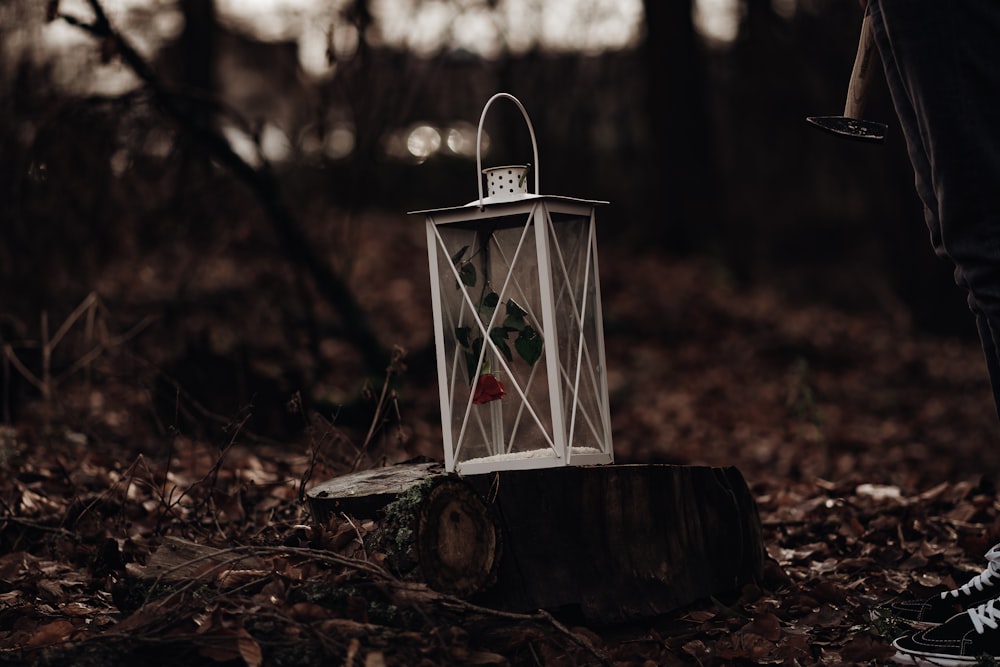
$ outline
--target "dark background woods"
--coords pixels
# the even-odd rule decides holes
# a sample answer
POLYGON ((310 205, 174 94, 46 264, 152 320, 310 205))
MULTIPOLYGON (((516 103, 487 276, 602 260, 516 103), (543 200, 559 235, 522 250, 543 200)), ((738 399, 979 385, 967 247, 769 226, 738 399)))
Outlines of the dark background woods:
MULTIPOLYGON (((263 40, 223 19, 222 0, 155 0, 103 18, 96 0, 0 2, 0 663, 5 664, 532 664, 883 664, 892 650, 868 613, 874 603, 898 595, 923 596, 967 581, 998 534, 996 419, 965 301, 929 248, 905 153, 883 86, 877 86, 868 114, 890 124, 884 147, 842 142, 808 127, 804 117, 841 111, 861 20, 856 2, 840 0, 734 0, 742 17, 733 42, 713 44, 696 31, 689 0, 647 0, 637 42, 617 51, 504 50, 487 59, 447 46, 416 53, 387 47, 368 0, 328 3, 318 26, 329 54, 310 77, 289 38, 263 40), (526 105, 539 139, 542 192, 610 200, 599 212, 600 258, 615 461, 737 466, 757 500, 768 553, 766 576, 738 598, 616 628, 575 628, 573 616, 496 616, 375 572, 384 559, 375 524, 341 517, 319 526, 301 500, 306 488, 338 474, 424 456, 442 458, 423 222, 406 211, 466 203, 476 196, 474 157, 425 149, 450 128, 461 145, 493 92, 512 92, 526 105), (131 588, 165 540, 178 538, 273 559, 234 588, 216 568, 167 587, 131 588), (39 57, 54 32, 74 46, 68 59, 39 57)), ((500 103, 489 116, 487 165, 530 160, 527 131, 513 107, 500 103)), ((505 3, 486 0, 460 4, 488 11, 505 3)))
MULTIPOLYGON (((861 19, 854 3, 742 1, 738 36, 727 45, 710 42, 694 28, 692 2, 646 2, 640 39, 623 50, 594 53, 504 50, 491 59, 445 46, 421 55, 388 47, 379 38, 379 19, 364 0, 345 3, 329 19, 328 71, 317 79, 304 74, 292 41, 263 41, 221 21, 211 1, 183 0, 112 15, 110 26, 87 4, 8 2, 0 14, 5 42, 0 117, 0 280, 2 337, 23 368, 6 355, 2 400, 5 421, 24 419, 48 391, 47 413, 71 410, 72 401, 55 399, 56 384, 76 382, 114 349, 137 354, 110 372, 149 400, 147 410, 128 419, 147 423, 154 440, 209 416, 226 422, 253 405, 251 426, 279 440, 296 435, 304 420, 284 410, 290 396, 365 432, 370 409, 359 406, 365 384, 382 376, 394 345, 406 349, 410 374, 400 381, 401 396, 432 383, 428 294, 421 222, 405 211, 467 202, 475 197, 475 159, 442 151, 419 160, 400 148, 418 125, 475 127, 484 102, 496 91, 513 92, 526 106, 539 136, 542 191, 611 201, 601 212, 601 243, 608 284, 670 292, 677 287, 657 272, 635 273, 631 259, 655 254, 658 269, 694 259, 708 267, 712 279, 739 288, 770 287, 792 308, 832 306, 912 331, 971 339, 971 324, 949 274, 928 247, 905 153, 884 88, 877 87, 868 114, 889 122, 888 139, 881 147, 837 141, 806 126, 804 116, 841 111, 861 19), (72 68, 19 54, 16 48, 55 23, 81 40, 72 68), (183 28, 154 51, 143 34, 169 11, 183 28), (84 83, 133 71, 133 83, 110 95, 84 83), (46 363, 43 343, 65 322, 68 329, 46 363), (274 136, 285 137, 280 160, 260 159, 274 136), (354 143, 351 151, 324 150, 346 129, 354 143), (74 319, 69 316, 93 291, 101 305, 74 319)), ((527 133, 513 108, 499 104, 489 119, 490 147, 484 165, 531 159, 527 133)), ((609 336, 636 326, 609 304, 609 336)), ((433 403, 412 398, 430 414, 423 453, 433 453, 433 403)), ((663 309, 651 309, 639 319, 662 321, 663 309)))

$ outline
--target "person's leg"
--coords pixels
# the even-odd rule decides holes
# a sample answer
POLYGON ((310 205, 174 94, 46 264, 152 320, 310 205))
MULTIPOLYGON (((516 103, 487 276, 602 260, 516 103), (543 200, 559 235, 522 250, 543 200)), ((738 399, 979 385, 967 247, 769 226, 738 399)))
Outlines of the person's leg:
POLYGON ((926 218, 935 252, 955 262, 957 282, 969 290, 969 304, 977 320, 997 409, 1000 414, 1000 37, 1000 3, 981 0, 874 0, 870 4, 877 42, 883 61, 887 81, 913 164, 917 191, 925 207, 926 218))
POLYGON ((993 391, 994 402, 997 407, 998 415, 1000 417, 1000 392, 998 386, 998 378, 1000 378, 1000 333, 991 324, 989 318, 977 310, 977 307, 970 294, 969 304, 975 315, 977 327, 984 351, 988 373, 993 391))
MULTIPOLYGON (((1000 38, 1000 3, 982 0, 871 0, 869 5, 888 84, 907 144, 934 251, 954 262, 956 282, 969 290, 969 305, 976 318, 998 413, 1000 409, 1000 214, 1000 38)), ((928 624, 932 627, 896 638, 894 661, 911 664, 974 664, 980 656, 1000 656, 1000 604, 996 597, 1000 583, 1000 544, 987 554, 988 568, 962 587, 922 600, 895 603, 881 608, 905 622, 928 624), (952 615, 959 608, 967 611, 952 615)))

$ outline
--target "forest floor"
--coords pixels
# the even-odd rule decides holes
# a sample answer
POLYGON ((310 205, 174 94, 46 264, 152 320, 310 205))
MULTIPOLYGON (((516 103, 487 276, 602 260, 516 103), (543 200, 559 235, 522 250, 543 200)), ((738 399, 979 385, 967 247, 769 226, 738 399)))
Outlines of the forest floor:
POLYGON ((761 582, 666 616, 601 628, 559 615, 500 613, 396 579, 366 540, 376 526, 342 517, 318 526, 302 499, 306 489, 339 473, 427 456, 440 459, 438 397, 429 351, 431 325, 422 231, 412 220, 385 234, 360 233, 326 241, 356 246, 350 262, 339 262, 386 345, 400 347, 400 359, 384 377, 367 377, 352 349, 334 336, 336 321, 302 278, 258 249, 223 244, 209 257, 190 258, 182 248, 108 267, 95 293, 75 312, 47 313, 52 366, 46 376, 40 324, 23 321, 4 380, 14 389, 0 431, 0 664, 467 665, 563 665, 888 664, 890 629, 873 626, 868 611, 880 601, 955 587, 983 569, 983 555, 1000 534, 997 426, 977 342, 921 335, 896 318, 791 302, 773 287, 739 287, 712 261, 604 253, 601 264, 616 462, 737 466, 757 500, 768 556, 761 582), (136 583, 148 558, 170 537, 222 548, 223 558, 177 582, 167 578, 136 583))

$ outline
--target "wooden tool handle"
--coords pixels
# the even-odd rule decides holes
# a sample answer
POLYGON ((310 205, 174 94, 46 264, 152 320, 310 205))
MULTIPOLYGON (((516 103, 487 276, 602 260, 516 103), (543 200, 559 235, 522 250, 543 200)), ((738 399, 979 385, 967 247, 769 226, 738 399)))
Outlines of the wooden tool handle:
POLYGON ((851 76, 843 116, 849 118, 860 119, 872 78, 874 77, 877 66, 878 60, 870 14, 866 12, 863 20, 857 53, 851 76))

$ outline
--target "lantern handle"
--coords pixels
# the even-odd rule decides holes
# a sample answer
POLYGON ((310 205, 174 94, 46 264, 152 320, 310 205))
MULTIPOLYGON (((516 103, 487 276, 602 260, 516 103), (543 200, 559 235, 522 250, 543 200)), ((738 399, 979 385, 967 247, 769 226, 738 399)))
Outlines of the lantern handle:
POLYGON ((539 186, 539 162, 536 138, 531 121, 524 107, 518 99, 509 93, 500 92, 493 95, 484 106, 480 119, 477 134, 476 155, 479 202, 480 208, 483 208, 483 185, 481 151, 483 127, 487 112, 492 103, 499 98, 505 98, 510 100, 517 106, 525 120, 530 136, 533 150, 534 190, 536 195, 540 193, 539 186))

